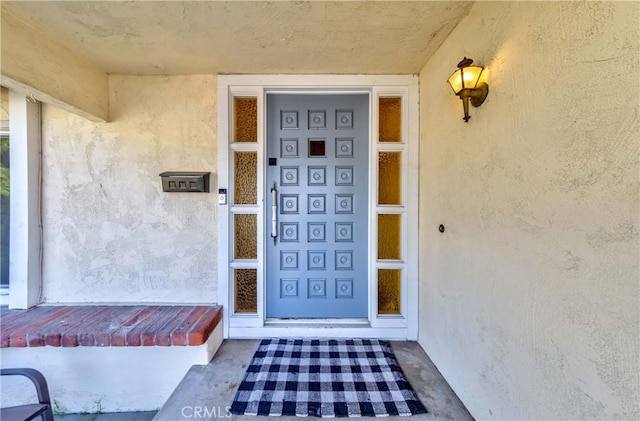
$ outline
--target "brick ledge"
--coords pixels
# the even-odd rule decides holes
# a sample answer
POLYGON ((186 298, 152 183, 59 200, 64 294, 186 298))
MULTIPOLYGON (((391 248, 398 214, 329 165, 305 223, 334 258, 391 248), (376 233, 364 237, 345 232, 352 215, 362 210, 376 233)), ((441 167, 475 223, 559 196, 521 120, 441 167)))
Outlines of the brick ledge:
POLYGON ((9 310, 5 307, 0 307, 0 348, 19 347, 17 348, 46 346, 63 347, 92 346, 197 346, 205 343, 222 318, 222 306, 146 306, 142 305, 50 306, 41 305, 28 310, 9 310))

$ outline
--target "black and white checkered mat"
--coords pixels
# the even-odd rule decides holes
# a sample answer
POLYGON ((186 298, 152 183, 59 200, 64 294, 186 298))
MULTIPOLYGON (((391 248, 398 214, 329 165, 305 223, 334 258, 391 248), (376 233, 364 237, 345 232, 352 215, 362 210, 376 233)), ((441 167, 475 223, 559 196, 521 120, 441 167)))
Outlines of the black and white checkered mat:
POLYGON ((264 339, 257 350, 233 401, 230 412, 239 415, 284 416, 312 416, 325 418, 370 416, 381 417, 397 415, 408 416, 427 412, 401 371, 389 343, 385 341, 360 339, 346 340, 314 340, 264 339))

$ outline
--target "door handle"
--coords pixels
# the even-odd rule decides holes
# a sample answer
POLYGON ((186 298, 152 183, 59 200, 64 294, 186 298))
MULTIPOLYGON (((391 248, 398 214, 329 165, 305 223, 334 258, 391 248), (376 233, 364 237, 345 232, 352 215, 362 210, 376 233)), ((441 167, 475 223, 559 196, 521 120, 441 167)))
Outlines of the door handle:
POLYGON ((278 199, 277 194, 276 181, 274 180, 271 190, 272 200, 272 204, 271 227, 271 236, 273 239, 274 247, 276 244, 278 235, 277 226, 277 217, 278 199))

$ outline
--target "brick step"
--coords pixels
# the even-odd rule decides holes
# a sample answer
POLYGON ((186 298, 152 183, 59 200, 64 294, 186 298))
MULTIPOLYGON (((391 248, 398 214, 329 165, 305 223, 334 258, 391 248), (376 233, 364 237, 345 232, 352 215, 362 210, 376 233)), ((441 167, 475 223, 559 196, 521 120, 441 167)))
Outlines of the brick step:
POLYGON ((49 346, 60 347, 95 346, 101 347, 116 346, 122 347, 141 346, 197 346, 205 343, 222 318, 222 306, 154 306, 142 305, 50 306, 42 305, 26 310, 10 310, 5 307, 0 307, 0 348, 16 348, 49 346))

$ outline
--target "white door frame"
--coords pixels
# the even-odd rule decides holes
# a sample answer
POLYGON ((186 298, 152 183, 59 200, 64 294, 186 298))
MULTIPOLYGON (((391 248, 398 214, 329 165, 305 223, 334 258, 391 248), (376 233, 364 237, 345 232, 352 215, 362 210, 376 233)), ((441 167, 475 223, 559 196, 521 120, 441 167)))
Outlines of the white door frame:
POLYGON ((350 337, 418 340, 418 232, 418 185, 419 129, 418 78, 412 75, 218 75, 218 188, 228 189, 227 205, 218 205, 218 300, 223 309, 224 338, 294 337, 350 337), (369 217, 369 316, 367 321, 333 320, 270 322, 265 319, 264 257, 265 251, 264 192, 266 137, 265 131, 266 95, 274 92, 305 93, 368 93, 370 98, 369 114, 370 157, 369 166, 370 196, 369 217), (402 173, 403 206, 377 206, 377 193, 378 151, 401 152, 403 157, 402 173), (257 205, 233 205, 233 155, 235 151, 257 151, 257 205), (230 143, 233 97, 257 97, 258 127, 258 143, 230 143), (377 212, 401 214, 403 235, 402 242, 402 259, 398 261, 377 261, 377 212), (257 214, 257 238, 258 260, 233 262, 233 233, 231 229, 234 212, 253 213, 257 214), (402 143, 378 143, 378 97, 402 97, 402 143), (377 315, 377 269, 402 269, 400 315, 377 315), (257 314, 234 314, 233 271, 237 267, 257 269, 257 314))

